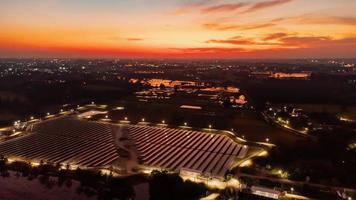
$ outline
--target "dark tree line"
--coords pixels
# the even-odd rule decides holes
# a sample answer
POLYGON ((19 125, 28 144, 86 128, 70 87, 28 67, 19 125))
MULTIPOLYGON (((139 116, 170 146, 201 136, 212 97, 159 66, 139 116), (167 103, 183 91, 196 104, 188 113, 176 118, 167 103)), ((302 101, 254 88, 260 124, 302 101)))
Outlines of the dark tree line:
POLYGON ((188 180, 184 181, 180 176, 176 174, 172 174, 164 171, 163 172, 159 171, 153 171, 150 178, 150 186, 149 191, 151 200, 168 200, 166 199, 175 200, 182 200, 180 199, 191 200, 198 199, 206 194, 206 189, 204 185, 195 183, 188 180))

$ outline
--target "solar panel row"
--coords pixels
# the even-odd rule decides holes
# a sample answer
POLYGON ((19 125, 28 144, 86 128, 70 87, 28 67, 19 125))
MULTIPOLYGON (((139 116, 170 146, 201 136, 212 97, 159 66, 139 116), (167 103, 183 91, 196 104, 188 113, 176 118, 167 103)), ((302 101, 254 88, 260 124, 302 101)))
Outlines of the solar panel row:
POLYGON ((0 154, 8 156, 21 157, 25 159, 58 163, 69 163, 81 166, 93 167, 109 165, 119 157, 114 143, 110 125, 81 121, 69 118, 63 118, 61 119, 51 120, 37 124, 34 128, 35 133, 5 142, 0 145, 0 154))
POLYGON ((178 171, 182 168, 189 169, 214 176, 223 177, 230 168, 236 158, 243 158, 247 152, 247 147, 236 143, 230 138, 224 135, 211 134, 204 132, 179 129, 174 129, 162 127, 150 127, 146 126, 130 125, 128 127, 129 133, 135 144, 140 158, 144 165, 159 167, 178 171))

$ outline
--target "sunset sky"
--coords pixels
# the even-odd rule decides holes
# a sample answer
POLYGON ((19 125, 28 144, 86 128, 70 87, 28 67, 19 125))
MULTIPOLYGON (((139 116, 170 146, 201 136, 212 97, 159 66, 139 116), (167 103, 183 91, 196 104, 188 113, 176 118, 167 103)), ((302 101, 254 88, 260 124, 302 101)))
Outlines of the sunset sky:
POLYGON ((0 57, 111 57, 134 58, 297 58, 356 57, 356 0, 200 0, 0 0, 0 57))

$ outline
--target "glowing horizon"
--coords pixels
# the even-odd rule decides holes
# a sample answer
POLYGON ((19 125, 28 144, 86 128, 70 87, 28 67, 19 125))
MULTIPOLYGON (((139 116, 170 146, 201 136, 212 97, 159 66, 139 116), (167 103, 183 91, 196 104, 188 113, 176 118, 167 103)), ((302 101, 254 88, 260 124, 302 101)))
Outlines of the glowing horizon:
POLYGON ((344 0, 342 4, 332 0, 215 0, 150 0, 150 2, 143 0, 117 1, 113 0, 78 0, 74 1, 66 0, 0 0, 0 57, 121 57, 144 58, 315 58, 340 57, 347 58, 356 57, 356 0, 344 0))

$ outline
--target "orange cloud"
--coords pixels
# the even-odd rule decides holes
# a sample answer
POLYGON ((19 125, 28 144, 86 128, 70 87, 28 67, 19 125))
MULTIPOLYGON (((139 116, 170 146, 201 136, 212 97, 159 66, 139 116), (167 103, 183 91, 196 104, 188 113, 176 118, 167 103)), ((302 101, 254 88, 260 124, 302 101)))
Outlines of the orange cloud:
POLYGON ((356 26, 356 18, 352 17, 348 17, 330 16, 307 16, 309 17, 304 17, 300 19, 301 24, 302 23, 317 24, 330 24, 345 25, 349 25, 356 26))
POLYGON ((253 41, 252 40, 236 38, 229 38, 231 39, 220 40, 214 39, 206 41, 208 43, 217 43, 224 44, 241 45, 254 45, 257 43, 253 41))
POLYGON ((343 25, 356 26, 356 18, 354 17, 331 16, 315 15, 311 14, 309 15, 304 15, 292 17, 280 18, 276 18, 270 21, 270 23, 286 22, 289 23, 305 24, 318 25, 343 25))
POLYGON ((207 29, 224 31, 229 30, 249 30, 265 28, 275 26, 275 24, 273 23, 266 23, 256 24, 234 25, 215 23, 207 23, 202 25, 207 29))
POLYGON ((278 48, 282 49, 283 48, 319 48, 324 47, 347 46, 354 46, 356 49, 356 38, 335 39, 331 37, 315 36, 299 36, 294 34, 280 33, 274 33, 261 38, 245 38, 238 36, 225 39, 213 39, 206 41, 206 43, 227 44, 235 46, 242 46, 247 49, 253 50, 254 49, 262 49, 259 47, 264 46, 263 50, 264 49, 268 49, 272 50, 278 48))
POLYGON ((201 12, 205 13, 216 12, 224 12, 235 11, 240 9, 246 6, 248 4, 246 3, 237 3, 233 4, 224 4, 216 5, 208 7, 201 9, 201 12))
POLYGON ((271 40, 279 39, 285 37, 289 35, 286 33, 274 33, 269 35, 268 35, 263 38, 264 41, 271 40))
POLYGON ((294 0, 272 0, 268 1, 265 1, 256 3, 244 2, 237 3, 223 4, 217 4, 209 6, 205 5, 211 2, 209 1, 203 1, 198 3, 192 4, 187 5, 176 9, 168 13, 173 14, 185 14, 196 10, 200 10, 201 13, 208 14, 215 12, 223 13, 224 12, 232 12, 237 11, 243 9, 248 9, 242 12, 243 13, 247 13, 254 12, 260 10, 266 9, 272 7, 278 6, 292 1, 294 0))
POLYGON ((294 0, 273 0, 271 1, 267 1, 256 3, 250 7, 250 8, 243 12, 246 13, 255 12, 261 10, 285 4, 290 2, 294 0))
POLYGON ((127 38, 128 41, 141 41, 145 39, 142 38, 127 38))

